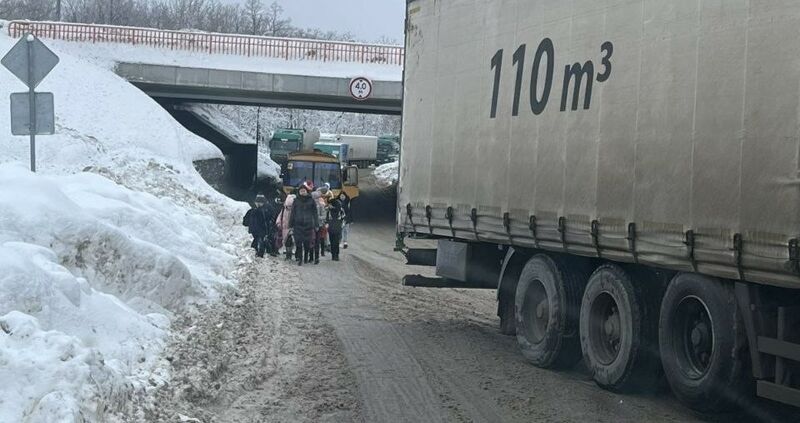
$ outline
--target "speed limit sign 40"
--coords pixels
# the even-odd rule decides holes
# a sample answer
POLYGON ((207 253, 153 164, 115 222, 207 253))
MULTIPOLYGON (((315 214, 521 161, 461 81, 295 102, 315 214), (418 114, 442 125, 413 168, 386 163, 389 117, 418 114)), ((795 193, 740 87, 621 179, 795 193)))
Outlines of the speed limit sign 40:
POLYGON ((358 77, 352 79, 349 87, 351 96, 355 99, 359 101, 367 100, 371 96, 373 88, 372 82, 368 78, 362 77, 358 77))

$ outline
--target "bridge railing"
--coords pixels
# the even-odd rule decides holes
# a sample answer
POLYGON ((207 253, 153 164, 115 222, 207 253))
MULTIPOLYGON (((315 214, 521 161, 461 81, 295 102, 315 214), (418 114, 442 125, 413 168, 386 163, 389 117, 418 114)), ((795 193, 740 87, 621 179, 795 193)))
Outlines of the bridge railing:
POLYGON ((19 37, 26 33, 32 33, 39 37, 70 41, 116 43, 147 46, 213 54, 226 54, 247 56, 276 58, 290 60, 308 60, 333 62, 369 63, 402 66, 404 57, 404 47, 319 40, 198 32, 163 30, 158 29, 104 25, 55 22, 13 21, 8 24, 8 32, 11 37, 19 37))

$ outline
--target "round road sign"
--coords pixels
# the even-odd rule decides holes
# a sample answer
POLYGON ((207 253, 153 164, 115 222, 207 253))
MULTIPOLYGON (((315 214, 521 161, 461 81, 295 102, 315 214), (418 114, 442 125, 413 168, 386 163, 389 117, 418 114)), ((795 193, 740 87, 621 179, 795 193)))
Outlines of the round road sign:
POLYGON ((362 77, 357 77, 352 79, 349 86, 351 95, 353 98, 359 101, 363 101, 368 99, 371 96, 373 87, 372 82, 368 78, 362 77))

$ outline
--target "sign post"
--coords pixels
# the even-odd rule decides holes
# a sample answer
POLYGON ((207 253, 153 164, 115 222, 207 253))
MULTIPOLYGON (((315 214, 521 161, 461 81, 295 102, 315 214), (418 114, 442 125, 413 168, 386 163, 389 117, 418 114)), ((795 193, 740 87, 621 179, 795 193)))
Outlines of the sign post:
MULTIPOLYGON (((28 99, 29 103, 30 141, 30 165, 32 173, 36 171, 36 154, 35 137, 37 128, 35 111, 36 113, 35 90, 33 85, 29 84, 28 99)), ((31 44, 33 36, 29 34, 26 38, 26 44, 28 45, 27 52, 28 71, 27 76, 28 81, 33 80, 33 57, 31 44)))
POLYGON ((28 88, 28 93, 11 93, 11 129, 13 135, 28 135, 30 139, 31 171, 35 172, 36 168, 35 135, 50 135, 55 132, 54 105, 53 93, 36 93, 35 89, 59 62, 59 58, 32 34, 25 34, 3 58, 0 63, 21 80, 28 88))

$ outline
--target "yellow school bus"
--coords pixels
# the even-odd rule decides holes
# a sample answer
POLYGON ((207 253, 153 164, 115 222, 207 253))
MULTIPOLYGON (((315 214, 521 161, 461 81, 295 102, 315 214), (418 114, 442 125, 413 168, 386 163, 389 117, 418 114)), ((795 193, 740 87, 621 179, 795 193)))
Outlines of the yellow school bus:
POLYGON ((337 197, 342 190, 352 199, 359 196, 358 178, 358 168, 354 166, 344 166, 336 156, 318 151, 303 151, 289 154, 285 168, 282 175, 283 188, 286 193, 290 193, 301 184, 306 181, 312 181, 316 188, 328 182, 337 197))

